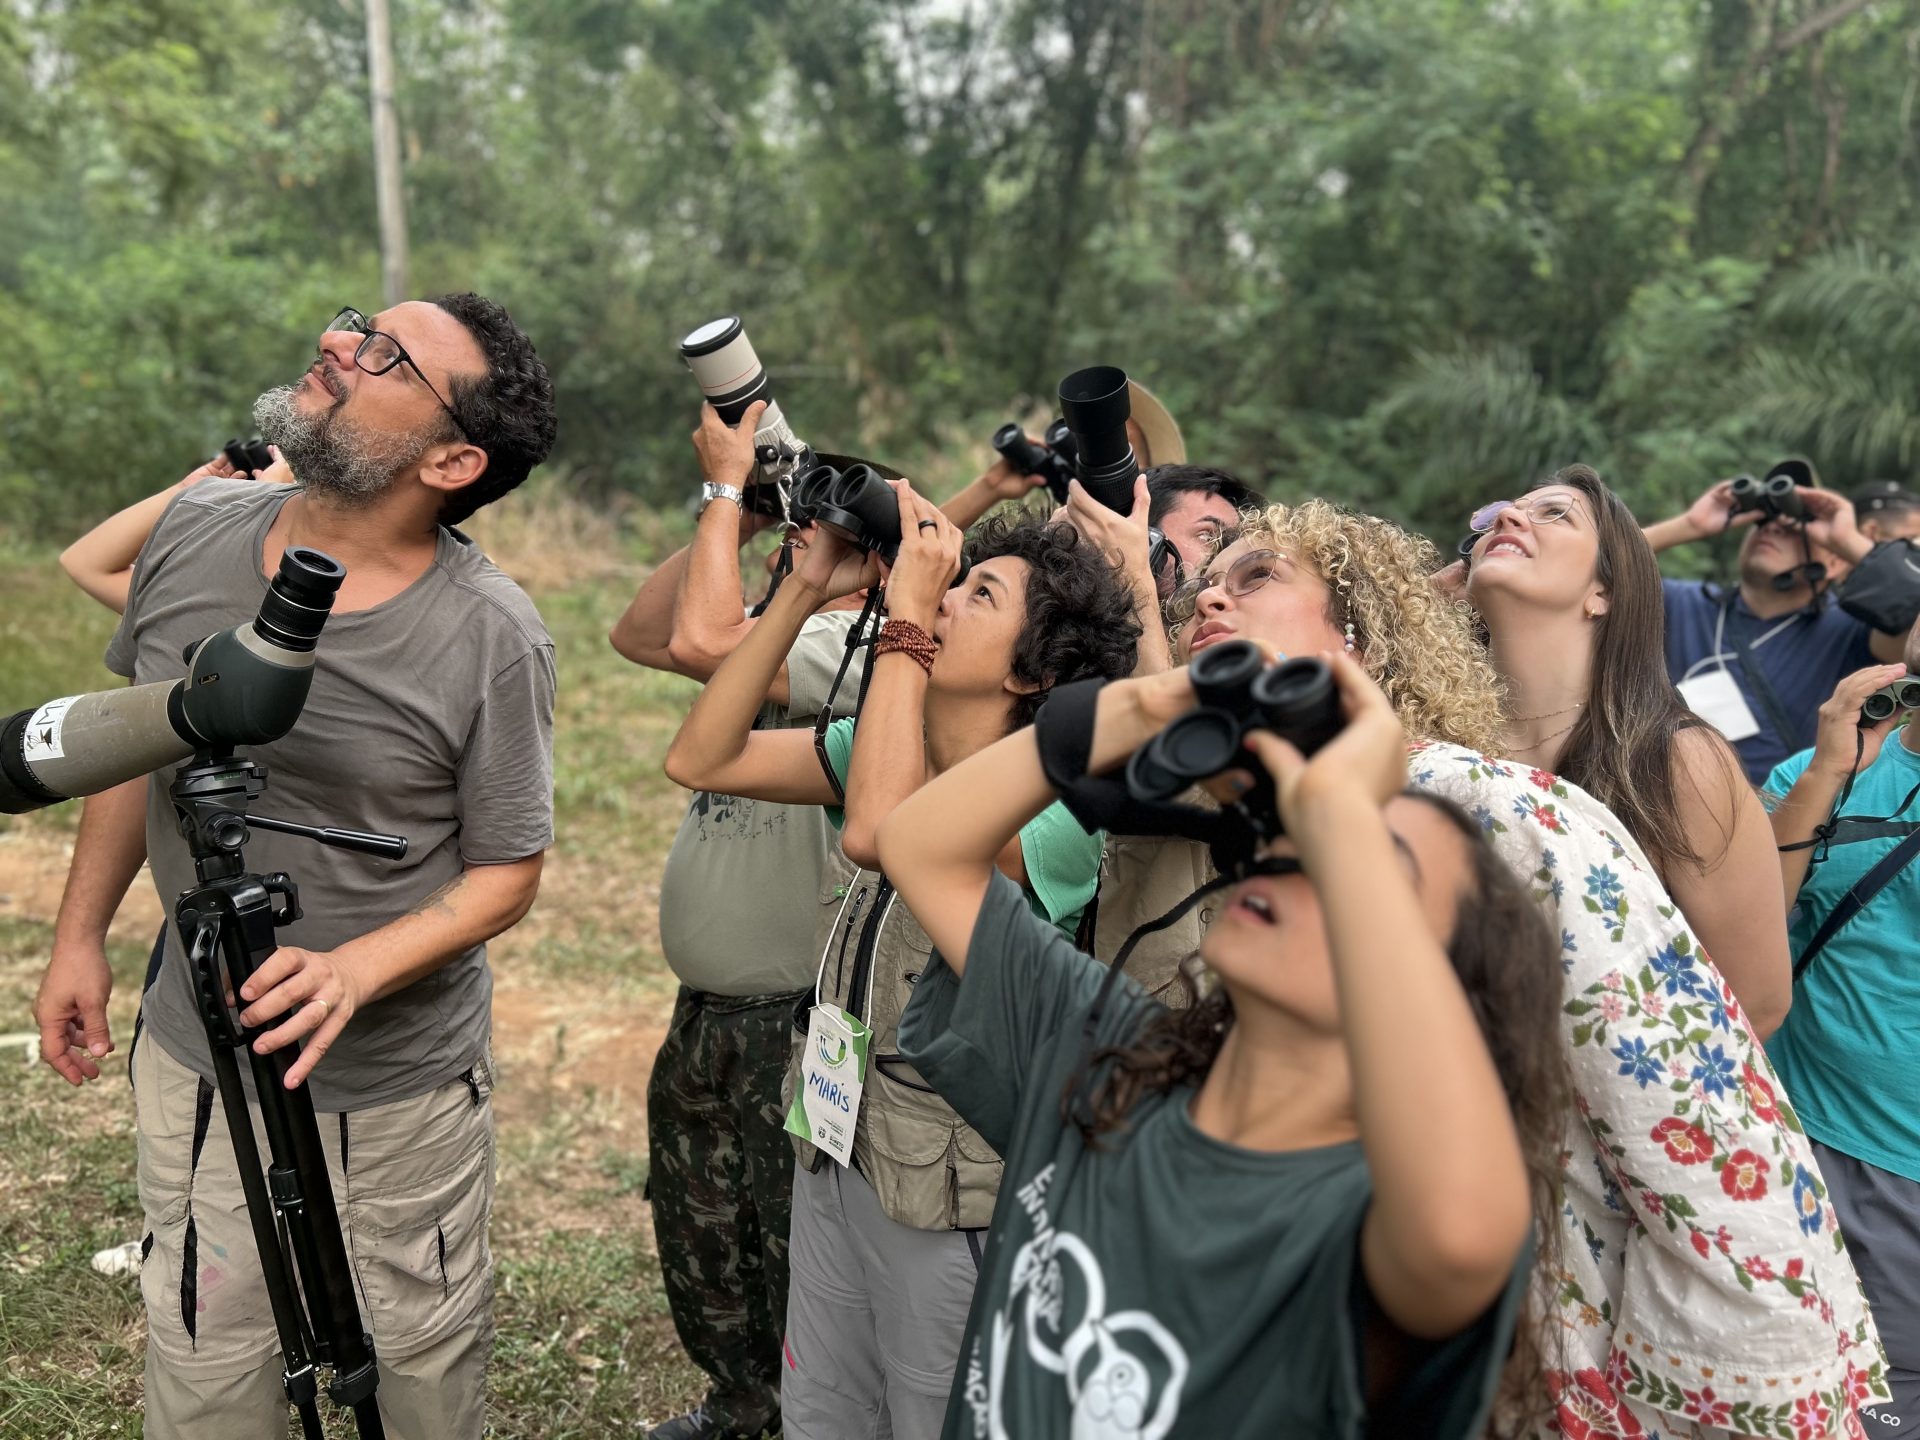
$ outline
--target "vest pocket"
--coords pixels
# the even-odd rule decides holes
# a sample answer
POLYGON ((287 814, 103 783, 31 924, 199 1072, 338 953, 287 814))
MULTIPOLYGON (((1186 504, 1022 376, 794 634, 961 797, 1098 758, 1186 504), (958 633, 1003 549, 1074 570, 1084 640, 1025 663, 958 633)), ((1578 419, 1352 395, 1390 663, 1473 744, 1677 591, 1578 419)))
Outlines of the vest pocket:
POLYGON ((954 1141, 958 1159, 954 1169, 956 1193, 956 1225, 969 1229, 989 1226, 1004 1173, 1004 1162, 990 1144, 972 1127, 963 1123, 955 1130, 954 1141))
POLYGON ((923 1230, 952 1229, 958 1221, 949 1155, 960 1120, 943 1101, 888 1078, 884 1072, 871 1064, 861 1106, 867 1136, 874 1158, 872 1165, 862 1167, 886 1214, 899 1223, 923 1230))

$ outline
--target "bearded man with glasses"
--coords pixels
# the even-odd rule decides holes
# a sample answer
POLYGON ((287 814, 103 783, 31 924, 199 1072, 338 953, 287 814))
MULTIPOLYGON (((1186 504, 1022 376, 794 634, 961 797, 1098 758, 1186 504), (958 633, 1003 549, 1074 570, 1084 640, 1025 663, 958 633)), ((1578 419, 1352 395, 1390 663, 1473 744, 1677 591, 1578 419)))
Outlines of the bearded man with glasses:
MULTIPOLYGON (((391 1437, 480 1435, 493 1291, 486 1232, 495 1178, 489 1047, 491 984, 484 945, 528 912, 551 837, 553 644, 529 598, 451 526, 516 487, 551 449, 555 428, 551 382, 531 343, 496 303, 468 293, 396 306, 370 319, 344 309, 320 336, 314 361, 297 381, 261 395, 253 414, 301 483, 297 486, 209 478, 177 494, 147 536, 106 664, 137 684, 179 677, 183 647, 257 609, 267 575, 290 544, 321 548, 347 567, 300 724, 283 740, 249 750, 270 769, 275 813, 301 822, 398 833, 411 843, 398 863, 254 832, 248 862, 297 877, 304 913, 238 997, 244 1022, 268 1028, 257 1049, 301 1048, 287 1081, 311 1087, 364 1313, 380 1364, 379 1406, 391 1437)), ((280 1360, 252 1232, 179 937, 170 933, 132 1045, 146 1315, 146 1436, 246 1440, 287 1429, 280 1360)), ((133 781, 87 800, 37 1011, 44 1059, 75 1085, 95 1079, 113 1046, 104 1015, 111 982, 103 945, 110 918, 144 860, 164 904, 194 881, 162 777, 133 781)))

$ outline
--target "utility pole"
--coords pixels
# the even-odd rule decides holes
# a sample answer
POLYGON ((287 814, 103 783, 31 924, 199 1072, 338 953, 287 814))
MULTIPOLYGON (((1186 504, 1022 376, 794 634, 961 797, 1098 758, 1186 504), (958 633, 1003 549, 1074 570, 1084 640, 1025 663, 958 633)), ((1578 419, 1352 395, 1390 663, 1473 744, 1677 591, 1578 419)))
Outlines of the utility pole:
POLYGON ((401 180, 401 158, 394 95, 394 80, 388 0, 366 0, 366 5, 374 160, 382 267, 384 304, 391 307, 407 298, 408 255, 406 221, 401 180))

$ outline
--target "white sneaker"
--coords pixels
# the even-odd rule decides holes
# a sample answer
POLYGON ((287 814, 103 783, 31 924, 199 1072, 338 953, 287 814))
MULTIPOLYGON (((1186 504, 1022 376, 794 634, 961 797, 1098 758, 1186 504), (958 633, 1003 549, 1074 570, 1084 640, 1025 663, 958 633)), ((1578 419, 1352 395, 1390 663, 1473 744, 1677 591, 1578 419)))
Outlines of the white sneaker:
POLYGON ((107 1277, 124 1277, 138 1274, 142 1264, 141 1241, 129 1241, 120 1245, 98 1252, 92 1257, 91 1266, 94 1271, 107 1277))

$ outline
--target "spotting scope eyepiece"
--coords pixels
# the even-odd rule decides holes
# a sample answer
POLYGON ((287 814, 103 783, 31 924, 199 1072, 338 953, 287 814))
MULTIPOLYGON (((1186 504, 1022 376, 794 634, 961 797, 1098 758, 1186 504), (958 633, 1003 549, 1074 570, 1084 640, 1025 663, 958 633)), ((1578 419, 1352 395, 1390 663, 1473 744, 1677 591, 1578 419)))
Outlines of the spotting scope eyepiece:
POLYGON ((346 571, 318 549, 287 549, 255 618, 188 647, 185 678, 55 699, 0 720, 0 813, 22 813, 99 791, 185 759, 198 750, 220 750, 275 741, 293 729, 310 691, 316 644, 346 571))

